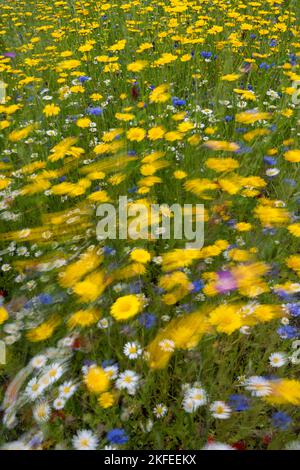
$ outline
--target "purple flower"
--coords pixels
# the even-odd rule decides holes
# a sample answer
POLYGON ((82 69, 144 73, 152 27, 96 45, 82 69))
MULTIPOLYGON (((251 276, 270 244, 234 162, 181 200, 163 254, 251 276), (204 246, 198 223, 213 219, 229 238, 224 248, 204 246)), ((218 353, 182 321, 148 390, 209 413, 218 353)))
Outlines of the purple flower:
POLYGON ((216 290, 220 293, 224 293, 229 292, 236 289, 237 288, 237 284, 235 279, 233 275, 230 271, 221 271, 217 273, 218 278, 216 284, 216 290))

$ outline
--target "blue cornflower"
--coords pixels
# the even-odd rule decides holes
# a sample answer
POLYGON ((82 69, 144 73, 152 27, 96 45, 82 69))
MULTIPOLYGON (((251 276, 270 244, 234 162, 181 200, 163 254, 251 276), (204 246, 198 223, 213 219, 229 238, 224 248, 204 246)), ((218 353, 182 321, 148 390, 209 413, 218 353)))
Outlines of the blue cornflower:
POLYGON ((227 115, 226 115, 224 119, 226 121, 224 122, 229 122, 233 120, 233 116, 227 115))
POLYGON ((129 194, 130 193, 135 193, 137 191, 138 187, 136 186, 134 186, 128 189, 129 194))
POLYGON ((110 443, 115 444, 124 444, 128 441, 128 437, 123 429, 119 428, 114 428, 116 429, 113 429, 107 433, 107 438, 110 443))
POLYGON ((231 394, 229 398, 229 405, 236 411, 240 412, 249 409, 249 398, 243 395, 237 394, 231 394))
POLYGON ((49 305, 52 304, 53 300, 53 298, 50 294, 44 293, 43 293, 38 296, 38 300, 39 300, 41 304, 45 305, 49 305))
POLYGON ((278 412, 273 413, 272 418, 272 422, 275 427, 281 429, 281 430, 285 430, 288 428, 292 421, 292 418, 288 415, 285 413, 280 411, 278 412))
POLYGON ((100 107, 90 107, 89 109, 88 107, 87 114, 97 116, 99 116, 103 114, 103 109, 100 107))
POLYGON ((192 283, 193 284, 193 288, 191 292, 194 293, 196 293, 202 290, 204 286, 204 282, 201 280, 197 280, 192 283))
POLYGON ((144 327, 147 329, 148 329, 155 325, 156 323, 156 317, 154 314, 146 312, 139 316, 139 323, 144 327))
POLYGON ((268 156, 264 156, 264 159, 263 159, 266 164, 271 165, 276 165, 277 161, 276 158, 268 156))
POLYGON ((116 254, 116 250, 110 247, 106 246, 103 247, 104 254, 109 255, 114 255, 116 254))
POLYGON ((297 183, 296 182, 294 179, 289 178, 285 178, 283 181, 288 185, 293 186, 291 187, 295 187, 297 183))
POLYGON ((292 339, 297 337, 298 335, 298 329, 290 325, 285 325, 280 327, 277 330, 278 335, 283 339, 292 339))
POLYGON ((202 57, 205 58, 211 58, 212 56, 212 52, 210 52, 202 51, 201 54, 202 57))
POLYGON ((85 81, 90 81, 91 79, 90 77, 86 76, 80 76, 79 78, 79 82, 82 83, 87 82, 85 81))
POLYGON ((271 46, 269 47, 276 47, 277 44, 276 40, 273 39, 271 40, 269 45, 271 46))
POLYGON ((178 98, 179 97, 172 97, 172 104, 175 106, 182 106, 186 105, 186 100, 178 98))
POLYGON ((293 317, 297 317, 300 316, 300 303, 289 303, 285 305, 287 307, 289 312, 293 317))

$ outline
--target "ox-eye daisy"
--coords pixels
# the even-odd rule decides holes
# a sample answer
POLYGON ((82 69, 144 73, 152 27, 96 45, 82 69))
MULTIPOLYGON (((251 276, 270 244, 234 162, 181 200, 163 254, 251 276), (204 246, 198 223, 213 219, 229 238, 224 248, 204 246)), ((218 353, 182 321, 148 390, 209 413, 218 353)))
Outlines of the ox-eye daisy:
POLYGON ((73 447, 77 450, 94 450, 97 448, 98 444, 98 438, 89 430, 82 430, 77 432, 77 434, 73 437, 72 441, 73 447))
POLYGON ((214 417, 220 419, 227 419, 229 418, 231 413, 231 409, 225 402, 221 401, 216 401, 211 404, 210 409, 214 417))

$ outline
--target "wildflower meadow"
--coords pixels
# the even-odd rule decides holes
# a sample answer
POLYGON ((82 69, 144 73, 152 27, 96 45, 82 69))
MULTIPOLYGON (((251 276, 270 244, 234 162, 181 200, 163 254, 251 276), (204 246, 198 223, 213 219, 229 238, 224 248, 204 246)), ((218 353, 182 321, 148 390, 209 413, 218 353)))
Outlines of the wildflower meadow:
POLYGON ((300 64, 300 5, 298 0, 111 0, 0 0, 0 387, 0 448, 15 450, 215 450, 267 450, 300 449, 300 64))

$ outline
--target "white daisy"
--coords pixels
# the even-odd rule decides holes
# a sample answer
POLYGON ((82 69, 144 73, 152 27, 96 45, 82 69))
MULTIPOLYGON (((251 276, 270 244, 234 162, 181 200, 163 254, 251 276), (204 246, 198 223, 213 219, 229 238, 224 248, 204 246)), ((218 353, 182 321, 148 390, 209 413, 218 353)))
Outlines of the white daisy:
POLYGON ((286 364, 287 362, 287 357, 285 353, 277 352, 270 354, 269 361, 271 366, 274 367, 278 368, 286 364))
POLYGON ((60 396, 66 399, 70 398, 73 395, 77 388, 77 386, 70 381, 66 381, 61 385, 59 387, 59 392, 60 396))
POLYGON ((253 376, 248 379, 246 379, 245 384, 245 388, 251 392, 253 396, 259 396, 257 397, 265 396, 269 395, 271 392, 270 382, 264 378, 260 376, 253 376))
POLYGON ((123 349, 124 355, 130 358, 128 359, 137 359, 142 353, 142 349, 138 343, 134 342, 129 342, 127 343, 126 343, 123 349))
POLYGON ((126 370, 126 371, 120 374, 119 377, 116 382, 116 388, 121 389, 126 389, 129 394, 131 395, 135 394, 136 389, 138 385, 139 377, 135 372, 130 370, 126 370))
POLYGON ((159 418, 163 417, 167 414, 168 408, 163 404, 159 403, 154 407, 153 412, 157 418, 159 418))
POLYGON ((43 393, 44 389, 42 385, 38 380, 36 377, 29 381, 25 389, 25 393, 32 401, 36 399, 37 397, 43 393))
POLYGON ((58 397, 58 398, 54 400, 53 405, 54 409, 59 410, 64 408, 66 401, 66 399, 62 397, 58 397))
POLYGON ((186 411, 188 413, 194 413, 192 412, 196 411, 197 407, 195 403, 192 399, 187 397, 186 399, 185 397, 182 403, 182 406, 185 412, 186 411))
POLYGON ((47 370, 47 374, 49 378, 51 383, 53 383, 57 381, 64 373, 64 367, 59 363, 52 363, 48 368, 47 370))
POLYGON ((229 445, 219 442, 210 442, 212 443, 207 443, 203 448, 202 450, 237 450, 235 449, 229 445))
POLYGON ((82 430, 77 432, 77 434, 73 437, 72 441, 73 447, 77 450, 94 450, 97 448, 98 444, 98 438, 89 430, 82 430))
POLYGON ((191 399, 192 399, 196 407, 204 405, 207 403, 207 396, 205 390, 201 387, 191 387, 186 393, 185 397, 191 399))
POLYGON ((228 419, 230 416, 232 410, 231 409, 225 402, 221 401, 216 401, 211 404, 210 409, 211 411, 213 416, 218 419, 228 419))
POLYGON ((118 365, 115 364, 110 366, 104 367, 104 370, 108 376, 110 380, 116 379, 118 375, 118 365))
POLYGON ((34 407, 33 412, 33 416, 36 422, 39 423, 47 422, 49 420, 50 414, 51 409, 47 402, 43 402, 45 401, 39 403, 34 407))
POLYGON ((46 356, 42 355, 38 355, 34 357, 33 357, 30 363, 32 367, 37 368, 35 369, 39 369, 41 368, 46 364, 47 360, 46 356))

